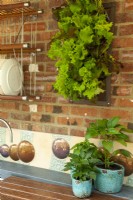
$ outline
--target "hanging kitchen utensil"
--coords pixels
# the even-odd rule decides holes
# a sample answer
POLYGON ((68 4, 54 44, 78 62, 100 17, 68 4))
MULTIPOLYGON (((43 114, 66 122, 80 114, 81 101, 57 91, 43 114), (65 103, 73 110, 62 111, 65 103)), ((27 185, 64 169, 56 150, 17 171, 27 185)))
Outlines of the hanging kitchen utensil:
POLYGON ((9 149, 9 156, 10 156, 12 160, 17 161, 19 160, 18 153, 18 145, 16 144, 12 144, 9 149))
POLYGON ((9 157, 9 146, 7 144, 3 144, 0 148, 0 152, 2 156, 6 158, 9 157))
POLYGON ((27 163, 32 161, 35 155, 35 150, 32 144, 28 141, 24 140, 25 141, 21 141, 18 146, 18 156, 20 160, 27 163))

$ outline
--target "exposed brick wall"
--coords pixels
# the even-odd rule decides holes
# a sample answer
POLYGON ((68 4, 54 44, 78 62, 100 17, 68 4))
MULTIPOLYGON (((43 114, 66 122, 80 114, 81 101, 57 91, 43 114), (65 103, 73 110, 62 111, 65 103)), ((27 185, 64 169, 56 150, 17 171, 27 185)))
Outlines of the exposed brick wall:
MULTIPOLYGON (((54 62, 47 57, 47 52, 51 38, 57 30, 57 22, 52 17, 51 9, 62 4, 64 0, 39 0, 39 7, 44 8, 44 14, 39 17, 37 40, 37 44, 45 50, 42 53, 38 55, 37 60, 39 64, 39 71, 37 74, 37 94, 43 95, 42 101, 12 101, 0 100, 0 116, 10 122, 12 127, 19 129, 23 129, 37 131, 59 134, 67 134, 77 136, 84 136, 85 131, 90 122, 98 118, 108 118, 116 115, 121 117, 121 122, 124 124, 132 123, 133 119, 133 0, 105 0, 106 3, 112 2, 116 2, 115 27, 115 37, 113 43, 113 54, 118 60, 122 62, 124 67, 122 68, 120 73, 112 76, 111 89, 112 93, 111 98, 111 107, 102 106, 82 105, 70 103, 54 92, 52 85, 55 79, 56 73, 54 66, 54 62), (37 113, 30 112, 30 104, 37 104, 37 113)), ((30 88, 29 78, 30 80, 30 75, 28 71, 29 55, 25 55, 24 60, 25 82, 25 90, 28 95, 30 88)), ((25 28, 26 33, 25 38, 28 42, 29 38, 28 32, 29 30, 29 25, 26 23, 25 28)))

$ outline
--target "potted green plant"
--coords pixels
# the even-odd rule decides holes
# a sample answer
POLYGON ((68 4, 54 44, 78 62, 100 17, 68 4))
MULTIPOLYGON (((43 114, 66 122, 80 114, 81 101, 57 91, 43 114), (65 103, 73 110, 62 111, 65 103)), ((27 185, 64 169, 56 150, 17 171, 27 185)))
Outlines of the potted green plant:
POLYGON ((48 55, 51 59, 56 60, 56 65, 58 73, 54 86, 58 93, 71 100, 86 99, 93 100, 96 96, 104 91, 103 86, 105 78, 111 74, 110 70, 110 66, 118 68, 119 65, 109 52, 110 45, 113 39, 113 33, 111 32, 112 22, 108 21, 106 12, 103 6, 102 0, 66 0, 66 3, 62 6, 53 10, 53 14, 56 18, 58 22, 58 26, 59 30, 52 39, 48 53, 48 55))
POLYGON ((72 153, 70 153, 68 157, 71 159, 65 164, 65 168, 64 169, 65 171, 70 170, 71 174, 72 182, 72 190, 75 196, 80 198, 84 198, 90 196, 92 192, 92 179, 93 181, 96 177, 96 173, 97 171, 95 167, 96 163, 98 163, 99 162, 98 155, 99 154, 98 149, 93 143, 91 143, 87 140, 84 141, 79 143, 78 143, 71 148, 72 153))
POLYGON ((96 189, 102 192, 107 193, 115 193, 120 191, 122 187, 124 175, 124 167, 114 162, 113 159, 117 154, 121 154, 128 157, 131 157, 132 155, 130 152, 125 149, 120 149, 114 150, 114 142, 117 142, 125 146, 127 145, 127 142, 129 138, 126 132, 130 133, 132 131, 119 123, 120 117, 115 116, 110 119, 100 119, 95 122, 90 123, 90 125, 87 129, 86 135, 86 139, 88 139, 96 137, 100 139, 101 139, 101 144, 99 150, 101 154, 101 161, 97 166, 99 173, 98 173, 95 181, 95 185, 96 189))

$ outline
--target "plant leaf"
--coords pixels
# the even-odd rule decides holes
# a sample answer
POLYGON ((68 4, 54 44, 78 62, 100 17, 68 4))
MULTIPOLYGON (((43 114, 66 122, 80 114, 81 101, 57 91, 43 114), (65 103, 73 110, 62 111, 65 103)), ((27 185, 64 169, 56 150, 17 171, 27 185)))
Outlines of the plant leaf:
POLYGON ((113 147, 113 141, 107 141, 103 140, 102 143, 103 147, 110 152, 112 151, 113 147))
POLYGON ((120 117, 116 117, 118 116, 114 117, 108 120, 107 125, 108 129, 110 127, 111 128, 115 127, 118 123, 120 119, 120 117))

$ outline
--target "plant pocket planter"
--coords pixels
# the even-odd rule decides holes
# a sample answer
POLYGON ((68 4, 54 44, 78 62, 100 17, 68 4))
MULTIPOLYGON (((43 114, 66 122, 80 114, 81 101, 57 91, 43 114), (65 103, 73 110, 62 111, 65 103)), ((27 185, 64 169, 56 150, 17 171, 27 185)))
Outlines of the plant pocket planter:
POLYGON ((72 179, 72 190, 74 195, 79 198, 85 198, 90 196, 92 192, 92 181, 91 179, 86 181, 80 181, 73 178, 72 179))
POLYGON ((105 193, 115 193, 120 192, 121 189, 123 184, 124 174, 124 167, 121 165, 115 163, 113 166, 116 168, 110 169, 106 169, 101 167, 103 166, 97 166, 97 169, 99 172, 96 177, 96 179, 94 183, 95 188, 99 191, 105 193))

